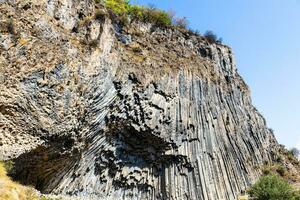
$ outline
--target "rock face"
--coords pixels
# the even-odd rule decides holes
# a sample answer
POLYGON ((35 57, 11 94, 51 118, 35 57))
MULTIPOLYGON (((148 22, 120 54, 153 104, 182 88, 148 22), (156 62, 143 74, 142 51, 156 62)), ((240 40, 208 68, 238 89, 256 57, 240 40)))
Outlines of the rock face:
POLYGON ((100 17, 94 17, 95 9, 103 9, 94 5, 94 1, 64 0, 16 1, 1 2, 0 70, 0 159, 13 159, 15 163, 14 178, 23 183, 33 185, 42 192, 67 195, 84 199, 131 199, 222 200, 232 200, 261 174, 259 166, 266 162, 271 162, 278 146, 273 134, 267 127, 264 119, 251 103, 249 89, 237 72, 231 49, 226 46, 209 43, 203 38, 182 30, 158 28, 152 25, 134 22, 126 27, 121 27, 104 14, 100 17))

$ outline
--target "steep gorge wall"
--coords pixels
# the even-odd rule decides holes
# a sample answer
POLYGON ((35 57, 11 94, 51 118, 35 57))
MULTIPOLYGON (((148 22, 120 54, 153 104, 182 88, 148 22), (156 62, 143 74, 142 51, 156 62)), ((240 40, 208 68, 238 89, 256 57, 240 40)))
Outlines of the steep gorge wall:
POLYGON ((92 17, 96 9, 93 1, 49 0, 51 1, 9 1, 0 4, 1 14, 0 119, 0 159, 14 159, 16 166, 14 177, 23 183, 33 185, 43 192, 76 196, 85 199, 194 199, 200 200, 235 199, 238 193, 256 180, 260 173, 259 166, 266 162, 271 162, 276 153, 277 143, 272 133, 266 126, 265 121, 252 104, 249 90, 237 72, 230 47, 208 43, 205 39, 182 30, 157 28, 150 24, 134 23, 128 27, 121 27, 114 23, 106 16, 96 19, 92 17), (14 30, 9 30, 8 19, 12 19, 14 30))

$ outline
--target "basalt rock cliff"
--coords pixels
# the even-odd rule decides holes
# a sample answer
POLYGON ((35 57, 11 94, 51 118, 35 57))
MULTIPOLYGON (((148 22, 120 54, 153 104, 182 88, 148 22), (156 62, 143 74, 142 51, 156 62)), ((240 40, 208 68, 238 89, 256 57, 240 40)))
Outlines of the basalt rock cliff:
POLYGON ((272 132, 267 127, 264 119, 251 103, 250 91, 238 73, 231 49, 227 46, 208 42, 205 38, 193 34, 188 31, 171 28, 159 28, 152 24, 133 22, 126 26, 121 26, 106 14, 105 9, 96 6, 93 0, 34 0, 30 1, 18 0, 1 1, 0 6, 0 54, 0 159, 7 160, 14 159, 15 165, 13 177, 21 183, 35 186, 40 192, 66 195, 86 199, 185 200, 233 200, 243 190, 257 179, 261 175, 260 167, 264 162, 273 162, 278 146, 272 132), (101 10, 102 15, 94 16, 97 9, 101 10))

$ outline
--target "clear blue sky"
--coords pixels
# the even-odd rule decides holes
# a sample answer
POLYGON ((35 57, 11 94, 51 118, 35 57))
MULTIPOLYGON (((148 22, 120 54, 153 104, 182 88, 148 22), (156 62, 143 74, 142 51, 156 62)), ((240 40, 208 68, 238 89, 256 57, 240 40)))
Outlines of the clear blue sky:
POLYGON ((165 10, 174 10, 178 16, 185 16, 189 19, 191 29, 198 29, 202 34, 207 30, 213 30, 217 35, 222 37, 225 44, 231 46, 235 54, 236 59, 239 72, 251 88, 253 103, 264 116, 266 119, 269 127, 273 129, 279 142, 289 147, 296 146, 300 147, 300 41, 300 0, 132 0, 132 2, 146 5, 153 4, 165 10))

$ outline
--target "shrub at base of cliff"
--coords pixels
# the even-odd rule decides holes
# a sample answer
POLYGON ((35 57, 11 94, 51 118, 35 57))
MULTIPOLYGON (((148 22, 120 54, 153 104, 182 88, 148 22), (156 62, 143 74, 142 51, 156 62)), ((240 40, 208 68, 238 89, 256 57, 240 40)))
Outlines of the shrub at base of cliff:
POLYGON ((300 200, 300 192, 292 187, 288 182, 278 176, 274 175, 267 175, 269 176, 264 176, 259 179, 257 183, 252 186, 249 190, 249 194, 253 197, 258 200, 300 200))

